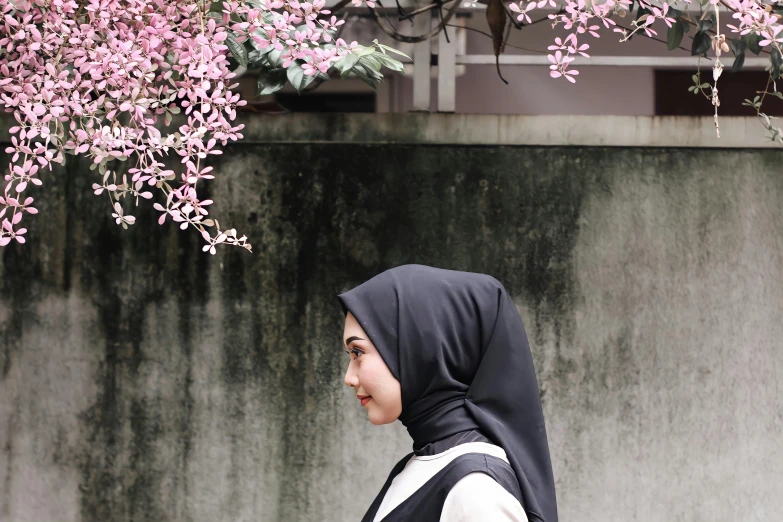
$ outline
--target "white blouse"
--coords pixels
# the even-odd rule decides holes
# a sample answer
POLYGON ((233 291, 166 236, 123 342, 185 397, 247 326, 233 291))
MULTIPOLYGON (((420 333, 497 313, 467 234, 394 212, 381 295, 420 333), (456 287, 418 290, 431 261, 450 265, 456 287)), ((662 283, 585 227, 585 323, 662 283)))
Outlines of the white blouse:
MULTIPOLYGON (((526 515, 518 500, 490 476, 481 472, 474 472, 466 475, 454 485, 447 496, 441 513, 440 522, 528 522, 526 515)), ((501 447, 483 442, 469 442, 453 447, 446 451, 434 455, 418 456, 414 455, 406 464, 403 470, 394 478, 381 503, 373 522, 381 522, 383 518, 404 501, 455 458, 466 453, 486 453, 508 462, 505 452, 501 447)))

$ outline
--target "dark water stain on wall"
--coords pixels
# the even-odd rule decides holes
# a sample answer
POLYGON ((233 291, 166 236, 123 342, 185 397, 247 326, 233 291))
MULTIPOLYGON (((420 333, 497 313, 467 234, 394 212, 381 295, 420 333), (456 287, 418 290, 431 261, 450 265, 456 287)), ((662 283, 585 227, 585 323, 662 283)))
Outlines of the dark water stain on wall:
MULTIPOLYGON (((216 171, 238 171, 264 157, 262 167, 241 184, 243 194, 257 196, 260 206, 249 204, 246 197, 231 208, 232 216, 254 242, 255 255, 231 251, 222 253, 221 291, 223 307, 235 322, 249 324, 250 329, 227 330, 222 352, 224 382, 237 406, 231 406, 229 416, 240 422, 247 414, 238 404, 244 386, 268 388, 267 400, 275 406, 282 421, 278 446, 282 460, 277 515, 282 519, 294 519, 309 509, 306 495, 312 462, 318 458, 309 442, 319 430, 304 414, 310 401, 322 408, 331 407, 331 394, 312 393, 312 381, 333 382, 335 391, 341 388, 342 362, 335 348, 334 363, 311 370, 309 363, 320 349, 314 324, 304 320, 310 316, 334 315, 334 345, 338 344, 341 321, 335 295, 394 265, 419 262, 446 268, 487 272, 499 278, 514 296, 531 304, 537 322, 555 323, 557 333, 569 327, 573 296, 571 254, 579 229, 578 220, 584 195, 602 180, 600 174, 573 176, 573 169, 591 170, 589 163, 602 152, 520 147, 481 147, 342 145, 295 144, 237 147, 216 162, 216 171), (268 361, 272 355, 284 364, 273 371, 268 361), (317 304, 324 308, 316 312, 308 308, 317 304)), ((241 459, 242 444, 236 437, 231 458, 241 459)), ((240 477, 232 477, 236 489, 240 477)))
MULTIPOLYGON (((72 292, 87 298, 98 312, 101 332, 91 332, 92 349, 102 351, 101 362, 94 377, 99 391, 97 401, 80 415, 83 431, 77 448, 68 447, 64 441, 53 453, 57 465, 73 465, 79 468, 82 520, 160 520, 164 502, 157 487, 162 472, 153 452, 148 450, 158 431, 160 422, 150 424, 149 419, 166 413, 140 399, 144 386, 140 369, 152 354, 142 338, 147 308, 172 296, 179 296, 182 338, 178 344, 187 356, 191 329, 188 312, 209 297, 204 284, 208 258, 202 256, 192 235, 176 235, 155 224, 156 218, 149 209, 135 211, 137 225, 124 232, 111 221, 109 204, 91 193, 86 161, 69 158, 67 165, 42 176, 47 186, 46 194, 38 196, 35 205, 41 212, 26 223, 31 240, 22 248, 4 248, 2 265, 5 277, 0 280, 3 300, 12 303, 10 319, 0 333, 3 343, 3 379, 7 376, 24 329, 35 329, 34 306, 44 297, 67 296, 72 292), (123 433, 128 424, 133 437, 128 441, 123 433)), ((192 407, 186 391, 182 419, 183 463, 188 459, 188 421, 192 407)))
POLYGON ((154 444, 160 437, 163 431, 162 420, 157 413, 158 408, 142 400, 132 399, 129 410, 129 418, 132 437, 129 450, 129 469, 123 473, 119 479, 126 491, 128 507, 128 516, 130 520, 165 520, 165 512, 160 501, 160 494, 162 487, 160 469, 154 460, 149 458, 149 454, 154 454, 154 444))
MULTIPOLYGON (((225 391, 226 411, 221 412, 232 464, 224 501, 230 507, 246 502, 242 471, 249 449, 247 398, 270 410, 279 426, 278 440, 263 442, 274 446, 281 459, 273 469, 257 469, 259 475, 286 470, 276 478, 280 493, 274 507, 277 520, 298 520, 317 508, 307 495, 320 481, 312 463, 324 461, 320 443, 328 434, 303 411, 329 411, 341 389, 345 360, 338 348, 343 320, 335 295, 395 265, 418 263, 491 274, 532 311, 527 331, 543 332, 550 326, 558 339, 553 369, 555 381, 573 374, 578 363, 559 350, 571 341, 576 294, 572 259, 584 203, 589 194, 608 193, 611 175, 604 168, 616 152, 603 148, 312 144, 232 145, 212 163, 224 177, 207 186, 216 202, 211 210, 224 227, 233 226, 254 245, 254 254, 226 246, 215 257, 201 252, 202 240, 194 230, 181 231, 171 223, 159 228, 155 211, 144 205, 136 213, 138 224, 124 231, 112 223, 106 201, 91 195, 91 177, 72 172, 64 205, 70 220, 49 222, 51 233, 65 238, 60 253, 49 256, 59 262, 44 266, 34 245, 3 251, 3 299, 13 302, 15 313, 24 313, 30 295, 77 292, 91 300, 100 320, 98 330, 89 333, 101 363, 93 376, 99 389, 97 400, 81 417, 83 436, 78 449, 82 521, 196 520, 201 517, 186 506, 193 492, 187 475, 194 450, 195 384, 193 350, 208 305, 217 304, 225 317, 219 351, 221 382, 209 383, 225 391), (175 376, 183 382, 174 403, 159 402, 145 387, 145 370, 156 350, 164 350, 182 364, 175 376), (145 339, 142 333, 149 313, 164 305, 176 307, 177 322, 164 340, 145 339), (160 485, 174 476, 176 498, 163 498, 160 485), (160 445, 176 456, 176 473, 161 456, 160 445), (21 280, 44 281, 44 287, 31 294, 21 280), (333 357, 324 357, 323 349, 333 350, 333 357), (176 431, 175 443, 165 436, 176 431)), ((14 318, 3 331, 4 366, 25 328, 34 328, 34 316, 14 318)), ((73 164, 78 173, 88 173, 86 164, 73 164)))

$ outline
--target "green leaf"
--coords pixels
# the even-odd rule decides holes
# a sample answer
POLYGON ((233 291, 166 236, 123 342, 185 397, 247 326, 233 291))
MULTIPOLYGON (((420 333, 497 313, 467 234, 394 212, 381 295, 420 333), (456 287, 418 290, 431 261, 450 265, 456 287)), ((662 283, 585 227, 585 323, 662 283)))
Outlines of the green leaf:
POLYGON ((404 53, 398 50, 388 46, 378 43, 377 44, 377 39, 373 41, 383 50, 387 50, 394 53, 398 54, 410 59, 410 57, 404 53))
POLYGON ((303 87, 305 79, 304 71, 298 63, 294 62, 286 69, 287 79, 291 84, 299 93, 303 87))
POLYGON ((375 52, 374 48, 372 47, 366 47, 359 45, 357 45, 355 49, 358 49, 355 51, 351 51, 355 54, 356 54, 361 57, 364 56, 369 55, 375 52))
POLYGON ((253 43, 254 48, 248 54, 248 58, 250 63, 258 61, 264 56, 274 50, 274 46, 270 45, 262 49, 257 48, 257 43, 251 40, 253 43))
POLYGON ((705 33, 715 26, 715 16, 713 12, 710 13, 705 19, 697 21, 698 30, 705 33))
POLYGON ((352 68, 359 60, 359 56, 350 52, 349 52, 333 65, 341 72, 341 76, 345 76, 349 73, 352 68))
POLYGON ((257 92, 257 96, 272 94, 282 89, 285 85, 287 81, 286 69, 265 70, 261 70, 258 75, 257 92))
POLYGON ((737 72, 743 69, 745 58, 745 52, 747 48, 747 44, 745 40, 741 38, 737 39, 731 39, 730 44, 732 52, 735 56, 734 62, 732 66, 732 72, 737 72))
POLYGON ((761 46, 760 48, 759 43, 762 39, 760 35, 755 33, 747 33, 744 38, 748 49, 756 55, 759 55, 761 51, 761 46))
POLYGON ((381 62, 377 59, 375 55, 360 56, 360 63, 366 67, 371 67, 375 72, 380 72, 382 66, 381 62))
POLYGON ((677 20, 668 30, 667 37, 667 46, 668 50, 673 50, 679 47, 684 35, 684 25, 681 20, 677 20))
POLYGON ((377 92, 377 88, 374 80, 370 77, 368 73, 361 64, 357 64, 353 69, 354 74, 358 77, 368 85, 375 91, 377 92))
MULTIPOLYGON (((363 67, 369 76, 377 81, 382 80, 383 76, 380 72, 381 64, 371 56, 364 56, 360 58, 359 65, 358 63, 357 67, 363 67)), ((357 70, 355 66, 354 71, 357 70)))
POLYGON ((226 44, 233 56, 242 67, 247 67, 249 63, 248 57, 248 53, 243 43, 238 43, 235 39, 234 35, 230 31, 226 40, 226 44))
POLYGON ((710 49, 710 38, 708 34, 702 31, 698 31, 694 37, 692 44, 692 55, 699 55, 703 54, 710 49))
POLYGON ((738 54, 735 54, 735 59, 733 63, 731 71, 733 72, 737 72, 741 70, 744 64, 745 59, 745 55, 744 51, 738 54))
POLYGON ((730 42, 732 53, 736 56, 743 53, 747 48, 745 41, 741 39, 731 39, 730 42))
POLYGON ((313 76, 309 76, 305 74, 303 69, 297 62, 293 62, 286 70, 288 80, 295 89, 299 92, 312 82, 316 78, 313 76))
POLYGON ((773 65, 780 67, 783 63, 783 57, 777 47, 772 46, 770 50, 770 55, 773 65))
POLYGON ((780 77, 781 73, 781 67, 783 64, 783 57, 780 53, 776 47, 771 47, 770 52, 770 59, 773 65, 772 72, 772 79, 776 80, 780 77))
POLYGON ((374 53, 373 57, 381 63, 384 67, 400 72, 404 70, 403 65, 401 62, 381 53, 374 53))
POLYGON ((272 70, 278 68, 273 66, 267 56, 268 55, 260 55, 253 56, 251 51, 250 58, 250 63, 247 69, 261 69, 272 70))
POLYGON ((281 60, 282 51, 275 49, 265 55, 267 61, 272 69, 282 68, 282 58, 281 60))

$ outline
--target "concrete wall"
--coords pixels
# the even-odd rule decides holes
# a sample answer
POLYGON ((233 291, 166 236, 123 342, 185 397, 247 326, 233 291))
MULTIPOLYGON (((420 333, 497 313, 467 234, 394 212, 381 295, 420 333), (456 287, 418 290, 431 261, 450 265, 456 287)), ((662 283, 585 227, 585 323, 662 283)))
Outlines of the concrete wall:
POLYGON ((515 298, 531 339, 542 394, 563 522, 745 522, 777 520, 783 511, 780 478, 783 474, 783 322, 783 182, 779 149, 632 147, 633 130, 649 129, 648 142, 684 139, 681 128, 709 129, 711 121, 583 119, 566 126, 523 118, 490 120, 471 116, 303 117, 253 120, 245 139, 214 162, 220 178, 211 185, 215 216, 250 236, 255 252, 224 248, 215 257, 201 253, 201 238, 168 224, 158 228, 151 208, 136 213, 139 223, 126 231, 112 224, 106 198, 93 196, 86 162, 69 161, 65 168, 46 175, 37 216, 28 220, 28 244, 0 250, 0 522, 357 521, 386 478, 392 464, 410 450, 410 440, 402 425, 372 426, 342 379, 348 361, 340 346, 342 319, 335 295, 394 265, 410 262, 489 273, 501 280, 515 298), (572 129, 589 129, 600 145, 568 146, 572 129), (465 133, 498 132, 495 144, 470 145, 465 133), (535 121, 550 132, 548 146, 531 144, 535 121), (520 135, 499 132, 503 129, 528 129, 520 135))

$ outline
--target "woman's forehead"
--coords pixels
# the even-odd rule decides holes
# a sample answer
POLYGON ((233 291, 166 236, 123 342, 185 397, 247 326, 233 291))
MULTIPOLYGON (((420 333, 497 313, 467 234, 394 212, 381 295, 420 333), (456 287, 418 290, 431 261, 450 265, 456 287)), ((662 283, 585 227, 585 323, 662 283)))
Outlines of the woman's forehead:
POLYGON ((345 319, 344 328, 344 332, 347 336, 347 334, 366 335, 363 329, 354 316, 349 312, 348 313, 345 319))

